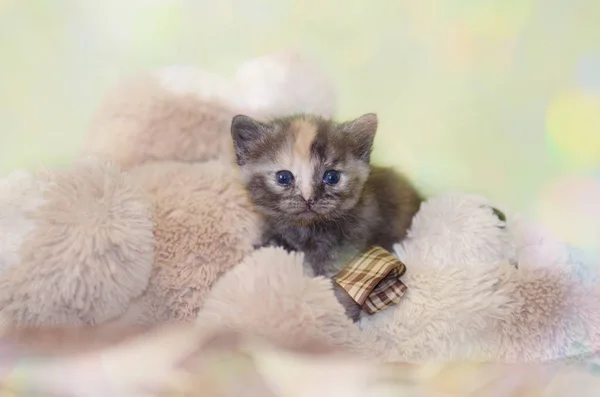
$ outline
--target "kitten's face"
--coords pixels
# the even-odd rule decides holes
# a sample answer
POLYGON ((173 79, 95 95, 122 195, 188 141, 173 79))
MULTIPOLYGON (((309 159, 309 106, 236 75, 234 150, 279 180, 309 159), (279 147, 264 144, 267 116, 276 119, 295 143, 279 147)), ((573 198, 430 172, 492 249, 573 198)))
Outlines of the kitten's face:
POLYGON ((268 123, 262 123, 245 116, 236 116, 232 122, 232 133, 237 161, 240 166, 243 178, 256 206, 266 215, 301 224, 310 224, 316 221, 341 217, 357 203, 369 173, 370 152, 377 127, 377 117, 373 114, 367 114, 351 122, 339 123, 317 117, 301 115, 278 119, 268 123))

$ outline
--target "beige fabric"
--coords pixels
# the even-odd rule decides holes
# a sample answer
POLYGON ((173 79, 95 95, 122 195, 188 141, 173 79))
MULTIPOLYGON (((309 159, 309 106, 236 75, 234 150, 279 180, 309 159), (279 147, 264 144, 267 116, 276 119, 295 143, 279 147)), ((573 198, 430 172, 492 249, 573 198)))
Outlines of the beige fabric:
POLYGON ((156 223, 154 234, 156 242, 156 255, 149 286, 139 301, 133 304, 126 317, 138 322, 150 323, 172 319, 184 320, 196 315, 207 293, 218 278, 253 250, 253 245, 259 241, 260 231, 260 219, 253 209, 235 168, 215 162, 192 164, 169 162, 143 164, 132 171, 132 179, 144 190, 151 202, 156 223))
POLYGON ((206 100, 189 93, 182 94, 167 91, 156 78, 148 74, 124 80, 106 96, 104 102, 93 118, 83 146, 83 155, 93 155, 104 159, 115 160, 127 170, 133 166, 153 161, 180 161, 195 162, 221 158, 228 160, 233 159, 229 130, 232 117, 236 114, 236 110, 213 100, 206 100))
POLYGON ((154 259, 153 219, 150 203, 140 189, 136 188, 129 176, 121 172, 118 167, 103 163, 83 162, 64 170, 57 170, 38 176, 44 185, 43 202, 33 211, 24 213, 36 226, 21 244, 19 261, 0 277, 0 314, 5 321, 18 325, 87 324, 101 323, 123 314, 132 299, 140 295, 146 287, 154 259))
POLYGON ((33 177, 31 173, 23 171, 15 171, 7 177, 0 180, 0 276, 15 264, 19 263, 22 242, 35 227, 35 223, 27 216, 27 212, 35 211, 44 201, 42 196, 45 184, 33 177))
POLYGON ((183 319, 195 316, 213 282, 243 258, 258 240, 260 220, 253 211, 231 163, 232 148, 229 128, 232 116, 243 110, 265 118, 301 110, 332 116, 336 100, 331 78, 313 61, 290 51, 257 58, 241 65, 231 80, 191 67, 170 67, 123 79, 106 97, 92 120, 84 141, 82 156, 87 160, 62 170, 54 170, 40 178, 27 175, 16 191, 12 182, 0 182, 0 209, 0 323, 21 325, 90 324, 108 321, 152 323, 174 318, 183 319), (112 160, 126 171, 102 163, 98 161, 112 160), (219 159, 227 166, 210 161, 219 159))
MULTIPOLYGON (((219 324, 223 327, 261 335, 290 347, 316 338, 319 342, 369 358, 416 361, 447 357, 515 361, 556 359, 575 352, 600 350, 600 294, 597 285, 583 287, 571 270, 560 270, 570 259, 557 255, 547 267, 525 266, 537 262, 537 256, 515 268, 511 263, 493 261, 513 249, 513 238, 485 202, 460 199, 424 204, 415 219, 428 221, 411 232, 411 243, 404 246, 408 270, 402 281, 409 287, 400 305, 362 319, 359 325, 349 322, 333 295, 329 279, 303 277, 301 257, 272 249, 257 251, 235 266, 258 240, 259 220, 250 207, 233 167, 216 163, 196 164, 192 162, 227 157, 229 134, 224 120, 231 116, 232 104, 223 108, 218 101, 207 102, 205 96, 166 90, 151 76, 141 76, 115 90, 92 124, 84 152, 115 159, 132 174, 123 173, 113 166, 91 163, 49 173, 23 202, 5 193, 0 221, 18 219, 6 253, 0 254, 7 265, 0 279, 0 319, 17 325, 90 324, 113 320, 125 323, 151 323, 173 318, 188 319, 198 313, 198 325, 219 324)), ((331 97, 311 94, 315 86, 306 82, 312 73, 294 75, 294 83, 305 91, 289 89, 292 85, 277 85, 278 75, 269 68, 248 68, 244 73, 272 76, 270 88, 278 87, 278 110, 292 110, 281 98, 307 105, 331 97)), ((256 81, 247 92, 263 92, 264 84, 256 81)), ((529 241, 532 251, 546 249, 539 241, 529 241)), ((11 223, 2 223, 2 231, 11 230, 11 223)))
POLYGON ((365 316, 358 325, 347 322, 340 305, 335 302, 329 280, 304 276, 300 257, 280 249, 264 248, 247 258, 216 283, 199 314, 199 322, 209 322, 244 332, 261 334, 278 341, 283 340, 293 344, 310 336, 371 359, 379 360, 419 362, 442 359, 495 360, 506 362, 542 361, 555 360, 582 352, 591 353, 600 349, 599 320, 597 314, 600 307, 600 292, 590 293, 563 276, 538 269, 516 269, 508 263, 487 266, 446 268, 419 266, 407 262, 407 272, 402 278, 408 289, 399 304, 372 316, 365 316))
POLYGON ((19 237, 19 261, 8 268, 0 277, 0 323, 24 326, 79 325, 112 321, 123 324, 136 323, 145 324, 174 319, 183 320, 195 317, 213 283, 224 273, 252 251, 259 238, 260 219, 252 207, 235 168, 218 162, 193 164, 172 162, 147 163, 124 174, 114 165, 88 160, 63 170, 48 171, 34 180, 44 188, 44 195, 37 200, 43 203, 34 211, 25 211, 28 207, 13 206, 17 215, 33 225, 31 232, 19 237))
POLYGON ((327 346, 361 354, 365 357, 369 357, 386 348, 385 344, 378 342, 376 338, 363 333, 346 315, 343 308, 337 301, 333 293, 330 280, 322 277, 309 277, 304 274, 303 255, 295 253, 289 254, 281 248, 265 248, 256 251, 247 257, 215 283, 198 316, 197 323, 221 326, 240 333, 263 336, 269 340, 287 347, 295 347, 311 342, 317 342, 327 346))

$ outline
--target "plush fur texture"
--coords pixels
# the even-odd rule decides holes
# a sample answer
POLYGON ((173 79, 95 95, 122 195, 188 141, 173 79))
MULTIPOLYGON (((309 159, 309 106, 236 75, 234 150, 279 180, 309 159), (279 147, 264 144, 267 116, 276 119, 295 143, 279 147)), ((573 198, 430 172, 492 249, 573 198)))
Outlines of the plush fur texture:
MULTIPOLYGON (((171 162, 149 163, 123 174, 116 166, 91 161, 81 163, 66 170, 50 171, 43 175, 20 177, 20 190, 13 186, 10 196, 3 196, 9 205, 0 207, 15 210, 2 226, 8 228, 16 218, 28 233, 22 233, 15 238, 17 250, 12 248, 4 253, 5 257, 12 260, 0 275, 0 317, 5 324, 23 326, 86 325, 114 321, 124 324, 152 324, 172 320, 184 320, 195 317, 214 281, 248 254, 259 241, 261 221, 252 206, 235 167, 218 162, 194 164, 171 162), (29 199, 19 204, 13 198, 27 193, 29 199), (38 208, 30 213, 31 203, 36 203, 38 208), (41 194, 31 188, 39 185, 41 194)), ((12 183, 19 175, 10 178, 12 183)))
MULTIPOLYGON (((511 223, 512 215, 508 215, 508 223, 502 222, 493 211, 492 203, 480 197, 461 194, 449 194, 430 199, 421 208, 405 241, 397 247, 397 254, 408 267, 403 280, 409 290, 398 305, 372 316, 363 316, 358 326, 362 333, 342 322, 314 316, 324 302, 312 305, 305 297, 329 286, 321 279, 321 285, 308 284, 316 279, 297 277, 302 271, 302 264, 295 255, 279 249, 266 248, 256 253, 261 260, 251 259, 243 262, 219 282, 208 297, 205 309, 216 323, 251 332, 260 332, 292 342, 304 335, 322 335, 323 339, 373 359, 423 362, 427 360, 453 359, 496 360, 510 362, 548 361, 592 353, 600 349, 600 291, 596 283, 586 285, 568 265, 558 268, 549 263, 539 263, 533 267, 519 260, 531 248, 515 246, 511 235, 519 230, 524 233, 523 225, 511 223), (265 323, 266 314, 263 310, 275 313, 288 311, 294 315, 275 317, 276 324, 265 323), (259 284, 253 289, 252 301, 248 303, 248 285, 259 284), (265 278, 278 281, 268 283, 272 288, 259 288, 265 278), (267 276, 255 269, 260 266, 270 269, 267 276), (267 302, 268 310, 251 302, 267 302), (256 273, 253 281, 240 275, 256 273), (317 319, 302 322, 304 318, 317 319), (300 290, 302 294, 290 292, 300 290)), ((331 292, 328 301, 334 302, 331 292)), ((202 310, 199 318, 207 314, 202 310)))
POLYGON ((191 164, 171 162, 148 163, 131 171, 132 178, 143 190, 151 202, 156 225, 154 231, 156 254, 149 285, 140 299, 133 303, 124 320, 128 322, 145 323, 154 323, 172 320, 184 320, 195 317, 212 285, 218 278, 252 251, 260 236, 260 219, 254 210, 235 168, 218 162, 191 164))
MULTIPOLYGON (((508 223, 495 215, 495 210, 498 206, 485 197, 459 192, 448 192, 423 203, 419 212, 413 217, 412 226, 408 234, 410 243, 395 246, 400 253, 402 259, 425 264, 429 266, 444 267, 471 265, 478 267, 482 264, 492 267, 497 263, 506 260, 516 266, 517 249, 521 250, 522 246, 518 238, 521 233, 518 229, 520 223, 515 221, 516 216, 512 214, 508 223)), ((509 213, 508 209, 501 208, 504 213, 509 213)))
POLYGON ((232 134, 237 161, 253 201, 266 220, 263 244, 281 246, 304 253, 315 274, 331 276, 353 256, 375 243, 391 251, 394 243, 402 240, 421 201, 416 189, 394 170, 370 166, 370 155, 377 128, 377 115, 367 114, 349 122, 341 123, 311 115, 298 115, 272 120, 267 123, 257 121, 241 114, 232 120, 232 134), (335 177, 334 183, 327 183, 327 175, 335 177), (287 178, 283 183, 279 180, 283 175, 287 178))
POLYGON ((225 104, 211 100, 205 100, 200 96, 188 92, 170 91, 160 84, 159 80, 151 75, 142 75, 120 82, 116 88, 108 94, 104 102, 93 118, 84 142, 83 153, 89 155, 117 162, 125 169, 148 162, 157 161, 203 161, 220 158, 231 159, 230 143, 226 138, 231 118, 236 113, 225 104))
POLYGON ((257 250, 226 274, 216 283, 198 316, 197 323, 223 326, 230 330, 244 334, 260 335, 279 344, 293 348, 306 343, 315 342, 351 352, 360 352, 376 340, 370 339, 348 318, 332 293, 331 284, 327 278, 307 275, 303 267, 303 253, 290 253, 281 248, 270 247, 257 250))
MULTIPOLYGON (((130 166, 127 173, 101 161, 75 164, 72 168, 33 175, 18 173, 0 183, 0 232, 9 237, 0 239, 0 318, 9 326, 86 325, 114 320, 113 325, 156 322, 179 317, 186 319, 198 313, 198 328, 220 327, 249 332, 291 346, 311 339, 327 347, 350 352, 369 359, 418 361, 436 358, 491 358, 504 361, 551 360, 599 351, 600 309, 597 270, 562 243, 553 240, 507 210, 507 224, 496 216, 488 200, 463 194, 445 195, 431 199, 421 207, 404 242, 396 250, 409 269, 403 279, 409 290, 399 305, 353 324, 336 301, 328 279, 307 277, 300 256, 272 247, 255 252, 235 266, 260 239, 260 216, 254 212, 235 169, 227 164, 157 161, 171 156, 168 151, 161 154, 135 142, 144 140, 144 129, 137 130, 133 123, 127 143, 114 138, 116 130, 106 128, 106 154, 122 152, 123 159, 139 157, 130 164, 149 163, 139 167, 130 166)), ((130 362, 125 349, 109 349, 113 374, 128 374, 137 379, 157 379, 169 357, 179 351, 162 339, 143 339, 131 348, 154 347, 157 359, 145 354, 130 362)), ((98 381, 99 367, 89 367, 90 355, 63 367, 55 367, 45 381, 76 380, 76 385, 90 385, 80 379, 98 381)), ((171 338, 186 350, 190 339, 179 333, 171 338)), ((164 82, 174 90, 186 90, 172 75, 164 82)), ((131 107, 131 118, 146 116, 133 113, 147 107, 131 107)), ((330 374, 324 366, 311 374, 330 374)), ((125 396, 136 395, 126 388, 118 389, 125 396)), ((173 153, 185 153, 188 147, 180 147, 173 153)), ((212 146, 213 140, 198 145, 212 146)))
MULTIPOLYGON (((477 287, 464 291, 465 305, 453 305, 457 308, 477 308, 480 302, 487 302, 480 310, 486 317, 474 316, 455 323, 464 344, 448 341, 448 346, 452 346, 451 357, 471 357, 476 351, 487 352, 482 356, 509 361, 544 361, 588 354, 600 350, 600 286, 597 281, 600 267, 592 262, 587 264, 581 263, 566 255, 568 248, 565 244, 549 238, 535 225, 523 218, 504 209, 508 219, 506 224, 491 217, 491 203, 483 197, 454 193, 434 198, 417 214, 407 240, 399 248, 399 257, 409 265, 408 277, 419 274, 410 270, 446 272, 452 274, 461 268, 477 287), (487 291, 496 298, 476 292, 486 281, 494 282, 487 291), (484 326, 482 335, 477 334, 478 325, 484 326), (474 324, 470 327, 466 326, 470 320, 474 324)), ((368 318, 369 322, 396 334, 398 327, 391 324, 406 324, 413 316, 414 310, 400 306, 395 314, 385 312, 383 316, 368 318)), ((441 322, 434 328, 445 334, 449 325, 462 317, 448 308, 437 314, 438 318, 447 314, 447 322, 441 322)), ((439 303, 456 299, 455 292, 446 290, 450 294, 447 298, 440 296, 439 303)), ((430 296, 423 296, 422 301, 425 309, 432 304, 430 296)), ((432 355, 439 355, 441 348, 432 355)))
POLYGON ((22 242, 25 238, 35 227, 34 221, 25 214, 28 212, 35 211, 44 201, 42 195, 45 184, 32 177, 30 173, 23 171, 15 171, 6 178, 0 180, 0 219, 0 264, 0 275, 4 274, 14 265, 20 261, 20 254, 22 242))
POLYGON ((91 124, 83 152, 84 161, 64 170, 50 170, 46 176, 18 172, 0 182, 0 282, 5 288, 0 293, 0 317, 6 325, 38 326, 95 324, 109 321, 118 324, 151 324, 168 320, 184 320, 195 316, 215 280, 242 259, 258 241, 261 220, 252 207, 234 166, 229 164, 233 153, 229 131, 234 109, 270 117, 292 109, 331 115, 336 104, 333 86, 327 75, 311 60, 287 51, 258 58, 242 65, 234 79, 226 79, 192 67, 168 67, 123 81, 107 98, 91 124), (310 97, 287 96, 288 90, 298 93, 305 89, 312 90, 310 97), (122 172, 116 166, 105 163, 107 159, 120 165, 122 172))
POLYGON ((332 116, 336 107, 335 90, 330 78, 312 59, 288 51, 256 58, 241 65, 234 79, 229 79, 189 66, 171 66, 123 80, 107 96, 101 107, 94 116, 83 144, 83 153, 118 162, 125 170, 148 161, 174 161, 197 162, 219 159, 232 162, 233 155, 229 133, 231 118, 238 113, 247 113, 260 119, 283 116, 294 112, 309 112, 325 116, 332 116))
POLYGON ((82 162, 69 169, 42 173, 21 181, 22 191, 15 186, 14 194, 24 195, 28 201, 13 209, 20 219, 32 225, 20 241, 19 260, 4 272, 0 278, 0 316, 3 321, 15 325, 92 324, 104 322, 123 313, 132 299, 140 295, 146 287, 154 258, 153 220, 150 203, 143 194, 119 168, 108 164, 82 162), (30 187, 38 185, 38 195, 30 187), (30 205, 32 199, 36 205, 30 205))

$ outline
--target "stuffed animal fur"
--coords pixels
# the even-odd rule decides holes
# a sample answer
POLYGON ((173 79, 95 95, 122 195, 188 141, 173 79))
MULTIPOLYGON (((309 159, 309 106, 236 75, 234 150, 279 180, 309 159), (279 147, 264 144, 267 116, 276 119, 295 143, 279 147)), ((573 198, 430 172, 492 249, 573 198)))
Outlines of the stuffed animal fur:
POLYGON ((136 78, 118 88, 107 100, 92 123, 82 159, 66 169, 15 173, 0 183, 0 246, 0 319, 6 327, 85 326, 108 323, 124 326, 193 319, 199 327, 218 327, 262 336, 289 347, 311 340, 372 360, 417 361, 454 358, 512 361, 544 361, 594 353, 599 348, 600 306, 596 269, 573 262, 566 246, 542 236, 514 214, 508 214, 508 223, 497 218, 488 199, 464 194, 449 194, 429 199, 416 216, 407 239, 397 246, 396 254, 409 268, 403 279, 409 290, 399 305, 352 324, 333 295, 329 280, 309 277, 302 273, 302 256, 271 248, 252 252, 258 240, 261 220, 253 210, 231 159, 228 125, 230 116, 241 109, 262 118, 294 110, 332 115, 335 97, 326 78, 309 60, 287 53, 260 58, 244 65, 233 82, 190 68, 170 68, 136 78))
POLYGON ((280 52, 248 61, 239 68, 235 79, 229 79, 187 66, 173 66, 125 80, 109 94, 91 124, 81 158, 69 168, 31 173, 17 171, 0 183, 0 295, 0 323, 17 326, 91 325, 107 322, 148 324, 194 318, 214 281, 251 251, 259 236, 260 219, 251 206, 236 170, 228 161, 231 148, 229 126, 231 117, 241 110, 259 118, 284 115, 288 112, 310 112, 331 116, 337 104, 331 79, 313 60, 292 52, 280 52))
MULTIPOLYGON (((508 362, 544 362, 592 355, 600 349, 600 290, 597 283, 587 282, 598 270, 589 266, 583 274, 581 264, 565 262, 559 267, 552 262, 536 262, 535 266, 525 260, 531 255, 532 246, 518 246, 516 234, 521 233, 521 241, 531 228, 516 216, 514 221, 503 222, 494 213, 492 203, 482 197, 460 193, 449 193, 427 200, 416 215, 406 240, 396 247, 396 254, 408 267, 402 280, 409 288, 398 305, 371 316, 363 315, 358 325, 348 322, 343 311, 329 291, 329 280, 302 275, 302 256, 274 248, 265 248, 254 253, 220 279, 212 289, 198 317, 198 322, 224 325, 240 332, 259 333, 280 342, 299 343, 315 335, 341 349, 376 360, 422 362, 432 360, 490 360, 508 362)), ((547 242, 540 249, 549 247, 547 242)))

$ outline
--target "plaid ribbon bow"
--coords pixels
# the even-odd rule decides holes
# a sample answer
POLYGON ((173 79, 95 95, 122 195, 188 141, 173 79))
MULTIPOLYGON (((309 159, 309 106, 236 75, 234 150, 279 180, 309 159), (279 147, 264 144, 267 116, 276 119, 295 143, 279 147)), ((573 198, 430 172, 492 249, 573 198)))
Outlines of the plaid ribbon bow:
POLYGON ((334 281, 349 294, 352 299, 368 314, 373 314, 398 303, 408 288, 400 281, 400 277, 405 273, 406 269, 405 265, 385 249, 378 246, 373 246, 366 252, 354 258, 338 273, 333 277, 334 281))

